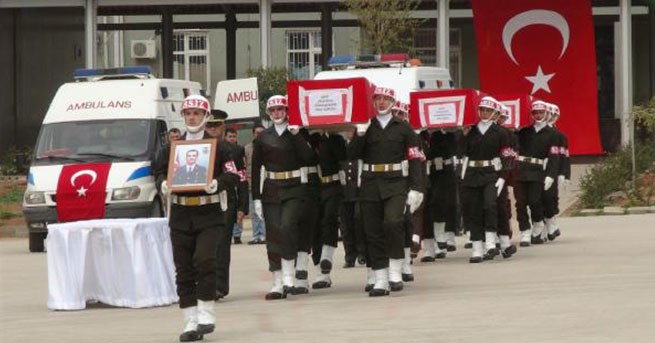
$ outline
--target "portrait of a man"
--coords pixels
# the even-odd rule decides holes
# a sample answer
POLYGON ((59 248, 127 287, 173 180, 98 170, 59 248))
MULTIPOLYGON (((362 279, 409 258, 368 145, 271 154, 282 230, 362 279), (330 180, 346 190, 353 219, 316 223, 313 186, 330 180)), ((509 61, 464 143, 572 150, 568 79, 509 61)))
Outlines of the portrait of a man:
POLYGON ((201 165, 197 164, 198 159, 199 151, 195 149, 191 149, 186 151, 185 165, 179 167, 175 173, 173 179, 173 184, 203 184, 207 182, 207 169, 201 165))

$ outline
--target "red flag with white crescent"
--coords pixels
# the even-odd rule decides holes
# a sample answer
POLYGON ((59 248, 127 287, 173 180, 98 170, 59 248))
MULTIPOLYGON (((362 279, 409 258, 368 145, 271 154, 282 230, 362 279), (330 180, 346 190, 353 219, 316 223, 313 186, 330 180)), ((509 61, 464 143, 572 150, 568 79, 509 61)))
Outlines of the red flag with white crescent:
POLYGON ((525 93, 559 106, 562 112, 557 127, 569 136, 571 154, 601 154, 598 119, 595 43, 590 0, 493 0, 472 0, 477 43, 481 90, 490 94, 509 93, 525 93))
POLYGON ((57 213, 59 222, 66 222, 90 219, 99 219, 104 217, 105 212, 106 185, 111 163, 92 163, 90 164, 81 164, 67 165, 63 167, 59 177, 56 192, 57 213))

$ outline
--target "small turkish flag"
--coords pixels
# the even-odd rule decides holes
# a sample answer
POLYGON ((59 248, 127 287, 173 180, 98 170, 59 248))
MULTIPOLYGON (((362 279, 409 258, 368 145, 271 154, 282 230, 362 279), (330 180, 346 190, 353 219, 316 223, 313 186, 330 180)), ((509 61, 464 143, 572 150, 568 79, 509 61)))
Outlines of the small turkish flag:
POLYGON ((598 121, 596 65, 593 24, 590 0, 493 0, 472 0, 477 43, 481 90, 492 95, 506 93, 525 93, 559 106, 561 111, 558 127, 569 136, 570 149, 573 154, 596 154, 601 152, 598 121))
POLYGON ((109 163, 99 163, 97 164, 81 164, 67 165, 63 167, 59 177, 56 192, 57 213, 59 222, 65 222, 90 219, 99 219, 104 217, 105 213, 105 203, 107 179, 111 164, 109 163))

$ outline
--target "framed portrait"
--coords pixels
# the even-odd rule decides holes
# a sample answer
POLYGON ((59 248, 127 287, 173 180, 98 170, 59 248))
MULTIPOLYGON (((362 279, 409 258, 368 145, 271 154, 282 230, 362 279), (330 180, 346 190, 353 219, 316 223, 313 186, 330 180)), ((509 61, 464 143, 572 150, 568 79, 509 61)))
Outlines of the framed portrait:
POLYGON ((213 170, 217 145, 217 140, 213 139, 203 139, 205 140, 177 141, 172 141, 171 146, 168 168, 168 174, 167 183, 173 193, 177 192, 202 191, 213 180, 213 170))

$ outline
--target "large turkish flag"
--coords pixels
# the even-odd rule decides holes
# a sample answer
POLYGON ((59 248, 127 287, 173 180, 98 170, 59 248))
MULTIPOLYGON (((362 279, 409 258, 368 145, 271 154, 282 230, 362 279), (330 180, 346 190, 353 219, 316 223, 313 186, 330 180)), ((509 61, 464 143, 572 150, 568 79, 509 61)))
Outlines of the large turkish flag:
POLYGON ((65 222, 90 219, 96 219, 103 218, 105 214, 105 203, 107 178, 111 165, 110 163, 93 163, 91 164, 79 164, 67 165, 63 167, 59 177, 56 193, 57 213, 59 222, 65 222))
POLYGON ((481 90, 490 94, 507 93, 525 93, 558 105, 562 112, 557 125, 569 138, 570 150, 573 155, 601 153, 598 119, 595 44, 590 0, 472 0, 478 54, 481 90))

